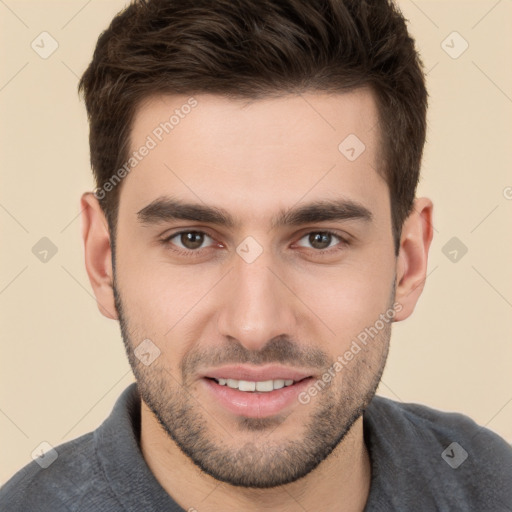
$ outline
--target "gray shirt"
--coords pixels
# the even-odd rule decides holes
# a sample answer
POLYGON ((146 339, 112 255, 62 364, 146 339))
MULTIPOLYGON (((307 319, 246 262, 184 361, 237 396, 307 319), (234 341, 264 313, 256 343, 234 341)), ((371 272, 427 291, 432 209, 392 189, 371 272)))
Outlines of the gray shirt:
MULTIPOLYGON (((398 402, 376 395, 363 414, 364 436, 372 462, 371 489, 364 512, 397 511, 443 511, 499 512, 512 511, 512 448, 500 437, 462 414, 442 412, 422 405, 398 402)), ((0 490, 0 512, 183 512, 153 476, 140 451, 140 397, 134 382, 119 397, 109 417, 95 431, 56 447, 57 458, 45 469, 35 460, 17 472, 0 490)))

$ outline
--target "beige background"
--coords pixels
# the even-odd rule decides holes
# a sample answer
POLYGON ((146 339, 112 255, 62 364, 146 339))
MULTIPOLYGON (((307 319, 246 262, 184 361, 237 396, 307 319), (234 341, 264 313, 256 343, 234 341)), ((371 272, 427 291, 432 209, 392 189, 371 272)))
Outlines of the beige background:
MULTIPOLYGON (((80 235, 79 198, 82 191, 94 188, 88 162, 88 130, 85 111, 76 94, 77 80, 89 62, 97 37, 125 1, 88 0, 34 1, 1 0, 0 5, 1 62, 0 77, 1 160, 0 215, 2 257, 0 271, 1 351, 0 435, 1 484, 31 459, 31 453, 44 440, 55 446, 94 429, 105 419, 118 395, 133 380, 125 355, 117 323, 106 319, 98 312, 85 270, 80 235), (43 30, 49 32, 60 47, 44 60, 30 46, 43 30), (59 251, 44 264, 31 251, 40 238, 48 237, 59 251)), ((390 355, 379 393, 397 400, 423 403, 442 410, 463 412, 512 442, 512 265, 512 186, 511 125, 512 103, 511 31, 512 5, 511 1, 444 1, 401 0, 399 4, 409 21, 427 69, 430 96, 429 131, 419 193, 433 199, 435 234, 429 261, 429 278, 414 315, 404 323, 395 324, 390 355), (455 236, 469 249, 454 263, 441 250, 455 236), (440 43, 445 40, 452 55, 462 49, 463 41, 450 33, 457 31, 470 45, 456 60, 447 54, 440 43)))

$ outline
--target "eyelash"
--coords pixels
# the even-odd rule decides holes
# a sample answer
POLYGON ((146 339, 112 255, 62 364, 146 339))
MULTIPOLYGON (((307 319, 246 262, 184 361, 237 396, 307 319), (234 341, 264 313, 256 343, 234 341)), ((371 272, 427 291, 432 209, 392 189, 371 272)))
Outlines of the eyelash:
MULTIPOLYGON (((183 230, 172 234, 161 240, 164 246, 168 247, 172 244, 171 240, 180 235, 186 233, 196 233, 205 235, 213 240, 213 238, 206 232, 198 230, 192 230, 183 230)), ((305 237, 311 234, 327 234, 339 239, 341 247, 349 246, 349 242, 337 233, 327 229, 325 230, 318 230, 305 233, 299 240, 301 240, 305 237)), ((172 251, 181 256, 190 257, 194 257, 202 255, 203 251, 209 247, 194 250, 190 249, 182 250, 184 249, 171 249, 172 251)), ((335 246, 327 249, 318 249, 320 250, 310 249, 317 255, 330 255, 335 252, 343 249, 339 247, 335 246)))

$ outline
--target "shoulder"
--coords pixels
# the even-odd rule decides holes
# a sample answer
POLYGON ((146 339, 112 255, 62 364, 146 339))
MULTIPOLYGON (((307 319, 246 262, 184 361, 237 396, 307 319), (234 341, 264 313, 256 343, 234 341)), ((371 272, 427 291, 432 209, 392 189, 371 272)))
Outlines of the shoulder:
POLYGON ((376 395, 364 412, 365 440, 379 461, 374 461, 381 474, 392 470, 419 490, 423 487, 425 492, 432 493, 432 498, 437 505, 450 503, 450 493, 454 503, 461 502, 486 507, 512 503, 512 446, 501 437, 464 414, 438 410, 418 403, 403 403, 376 395))
POLYGON ((486 450, 496 446, 503 450, 505 457, 512 457, 512 446, 497 434, 485 427, 478 424, 468 416, 458 412, 452 412, 435 409, 428 406, 416 403, 403 403, 376 395, 365 412, 381 423, 385 423, 396 428, 404 428, 411 434, 445 443, 448 439, 464 441, 469 448, 486 450))
POLYGON ((41 511, 66 512, 73 510, 93 510, 88 503, 93 488, 95 494, 105 494, 105 500, 114 499, 101 476, 101 466, 98 462, 95 450, 94 431, 71 441, 62 444, 54 448, 43 457, 31 462, 21 469, 0 488, 0 511, 5 512, 37 512, 41 511), (45 462, 44 457, 49 457, 45 462))

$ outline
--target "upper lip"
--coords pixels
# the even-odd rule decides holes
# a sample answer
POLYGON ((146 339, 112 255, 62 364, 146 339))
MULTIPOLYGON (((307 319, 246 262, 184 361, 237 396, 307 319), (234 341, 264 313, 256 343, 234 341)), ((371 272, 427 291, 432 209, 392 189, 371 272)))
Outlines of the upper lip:
POLYGON ((287 380, 299 381, 305 378, 313 376, 309 372, 280 365, 271 365, 255 367, 240 365, 231 365, 212 369, 204 372, 202 377, 208 377, 217 379, 221 378, 238 380, 255 381, 261 381, 276 380, 280 379, 287 380))

